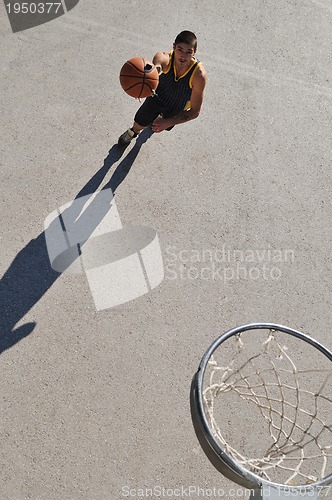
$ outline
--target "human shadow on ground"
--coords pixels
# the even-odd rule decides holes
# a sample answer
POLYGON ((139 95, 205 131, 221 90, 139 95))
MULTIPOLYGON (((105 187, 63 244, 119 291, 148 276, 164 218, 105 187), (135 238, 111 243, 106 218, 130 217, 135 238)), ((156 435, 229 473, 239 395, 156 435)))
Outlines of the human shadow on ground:
MULTIPOLYGON (((55 271, 51 266, 46 244, 45 230, 35 238, 30 241, 16 256, 0 280, 0 353, 10 348, 27 336, 34 330, 37 322, 31 322, 15 327, 24 317, 28 312, 43 296, 60 276, 65 269, 60 272, 55 271)), ((61 215, 71 222, 74 231, 76 225, 85 226, 84 222, 88 220, 88 231, 92 233, 111 207, 111 197, 108 203, 104 203, 101 210, 98 203, 98 211, 94 210, 99 193, 108 188, 114 194, 117 189, 127 176, 143 144, 150 138, 153 132, 149 129, 145 129, 138 138, 134 146, 118 165, 111 178, 104 187, 99 190, 102 183, 110 169, 123 156, 125 149, 117 145, 113 145, 102 166, 77 194, 71 205, 64 210, 61 215), (85 208, 87 196, 94 196, 90 204, 85 208), (81 205, 79 200, 85 196, 85 202, 81 205)), ((87 239, 90 234, 86 234, 87 239)))

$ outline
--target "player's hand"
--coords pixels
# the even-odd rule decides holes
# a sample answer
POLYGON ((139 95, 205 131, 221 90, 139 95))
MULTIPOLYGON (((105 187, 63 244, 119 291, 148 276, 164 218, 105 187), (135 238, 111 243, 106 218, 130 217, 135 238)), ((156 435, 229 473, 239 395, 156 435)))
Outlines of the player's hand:
POLYGON ((167 128, 171 126, 171 124, 169 120, 161 118, 157 118, 152 124, 152 128, 153 132, 157 132, 157 133, 161 132, 167 128))

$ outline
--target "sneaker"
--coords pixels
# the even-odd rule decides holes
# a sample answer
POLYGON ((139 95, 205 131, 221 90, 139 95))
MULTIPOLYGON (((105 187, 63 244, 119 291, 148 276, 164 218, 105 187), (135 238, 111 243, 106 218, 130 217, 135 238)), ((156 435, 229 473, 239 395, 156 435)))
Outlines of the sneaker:
POLYGON ((139 135, 130 128, 124 132, 119 138, 118 140, 118 144, 121 146, 128 146, 133 138, 135 138, 139 135))

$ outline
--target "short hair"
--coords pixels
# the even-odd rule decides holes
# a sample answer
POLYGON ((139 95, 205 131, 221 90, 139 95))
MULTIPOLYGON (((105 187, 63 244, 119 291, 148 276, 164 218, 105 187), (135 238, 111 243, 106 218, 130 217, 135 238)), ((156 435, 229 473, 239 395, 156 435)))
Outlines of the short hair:
POLYGON ((182 43, 189 45, 192 45, 194 48, 196 52, 197 49, 197 40, 196 36, 193 32, 185 30, 178 34, 174 42, 174 46, 175 45, 182 43))

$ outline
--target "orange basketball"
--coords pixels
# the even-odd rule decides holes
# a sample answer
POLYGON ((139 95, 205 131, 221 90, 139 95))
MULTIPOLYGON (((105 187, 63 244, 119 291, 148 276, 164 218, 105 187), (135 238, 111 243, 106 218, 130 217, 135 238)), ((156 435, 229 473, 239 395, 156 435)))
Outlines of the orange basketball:
POLYGON ((137 98, 144 98, 153 95, 153 91, 157 88, 159 81, 159 77, 157 68, 152 63, 141 57, 129 59, 122 67, 120 73, 120 84, 125 92, 132 97, 137 98))

